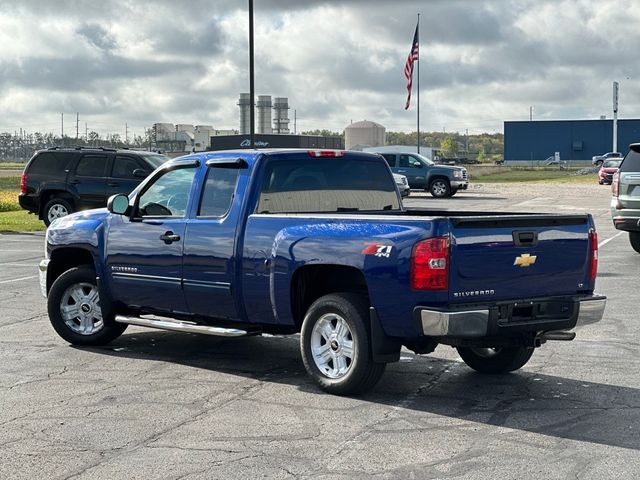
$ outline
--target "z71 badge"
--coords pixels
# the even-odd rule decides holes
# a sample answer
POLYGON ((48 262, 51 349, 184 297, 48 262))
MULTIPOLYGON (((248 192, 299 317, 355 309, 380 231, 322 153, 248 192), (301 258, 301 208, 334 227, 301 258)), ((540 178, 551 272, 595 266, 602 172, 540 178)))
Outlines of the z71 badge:
POLYGON ((363 249, 361 253, 367 255, 373 255, 379 257, 389 258, 392 251, 393 246, 390 245, 372 244, 363 249))

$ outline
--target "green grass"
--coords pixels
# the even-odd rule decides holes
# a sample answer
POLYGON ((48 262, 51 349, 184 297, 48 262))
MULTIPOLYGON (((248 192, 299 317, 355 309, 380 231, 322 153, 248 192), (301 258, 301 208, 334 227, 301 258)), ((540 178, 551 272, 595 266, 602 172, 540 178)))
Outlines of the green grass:
POLYGON ((24 168, 26 164, 25 163, 15 162, 0 162, 0 170, 13 169, 24 169, 24 168))
POLYGON ((597 182, 597 174, 583 175, 570 175, 576 170, 565 170, 545 168, 521 168, 499 167, 486 172, 481 169, 475 169, 471 173, 471 181, 474 183, 503 183, 526 182, 539 183, 543 182, 550 183, 569 183, 588 184, 597 182))
POLYGON ((20 176, 0 176, 0 191, 11 190, 15 190, 17 196, 19 192, 20 184, 20 176))
POLYGON ((30 215, 24 210, 18 210, 20 211, 4 212, 0 213, 0 232, 23 232, 44 231, 46 227, 42 221, 38 219, 37 215, 30 215))

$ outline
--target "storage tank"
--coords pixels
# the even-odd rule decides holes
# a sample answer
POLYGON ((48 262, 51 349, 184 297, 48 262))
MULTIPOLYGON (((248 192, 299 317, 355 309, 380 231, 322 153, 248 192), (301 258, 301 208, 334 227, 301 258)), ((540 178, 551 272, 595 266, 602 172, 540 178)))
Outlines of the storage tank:
POLYGON ((350 124, 345 129, 345 148, 350 149, 355 146, 367 146, 372 147, 383 146, 385 143, 385 127, 375 122, 365 120, 350 124))
POLYGON ((272 100, 270 95, 259 95, 257 103, 257 133, 266 134, 272 134, 271 122, 271 118, 272 100))
POLYGON ((288 97, 276 97, 274 101, 274 119, 273 132, 280 134, 290 134, 289 126, 288 109, 289 111, 288 101, 288 97))
POLYGON ((238 105, 240 109, 240 134, 245 135, 250 134, 250 114, 251 108, 250 93, 241 93, 239 100, 238 105))

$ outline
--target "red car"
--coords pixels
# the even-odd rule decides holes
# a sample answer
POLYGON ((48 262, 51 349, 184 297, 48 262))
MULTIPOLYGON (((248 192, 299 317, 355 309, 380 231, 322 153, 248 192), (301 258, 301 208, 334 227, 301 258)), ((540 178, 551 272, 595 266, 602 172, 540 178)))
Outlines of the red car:
POLYGON ((613 175, 617 172, 622 161, 622 158, 618 158, 604 161, 600 168, 598 172, 598 181, 600 185, 605 184, 612 184, 613 175))

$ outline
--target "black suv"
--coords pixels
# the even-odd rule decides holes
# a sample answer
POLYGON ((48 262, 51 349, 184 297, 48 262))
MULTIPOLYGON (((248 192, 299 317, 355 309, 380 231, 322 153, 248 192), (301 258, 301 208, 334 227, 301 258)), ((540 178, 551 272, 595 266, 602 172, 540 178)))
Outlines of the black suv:
POLYGON ((167 160, 166 156, 150 152, 99 148, 65 148, 53 147, 46 150, 37 151, 26 166, 21 178, 21 192, 19 196, 19 203, 22 208, 39 215, 47 226, 55 219, 76 211, 93 208, 105 207, 109 196, 119 193, 128 194, 150 173, 167 160))

